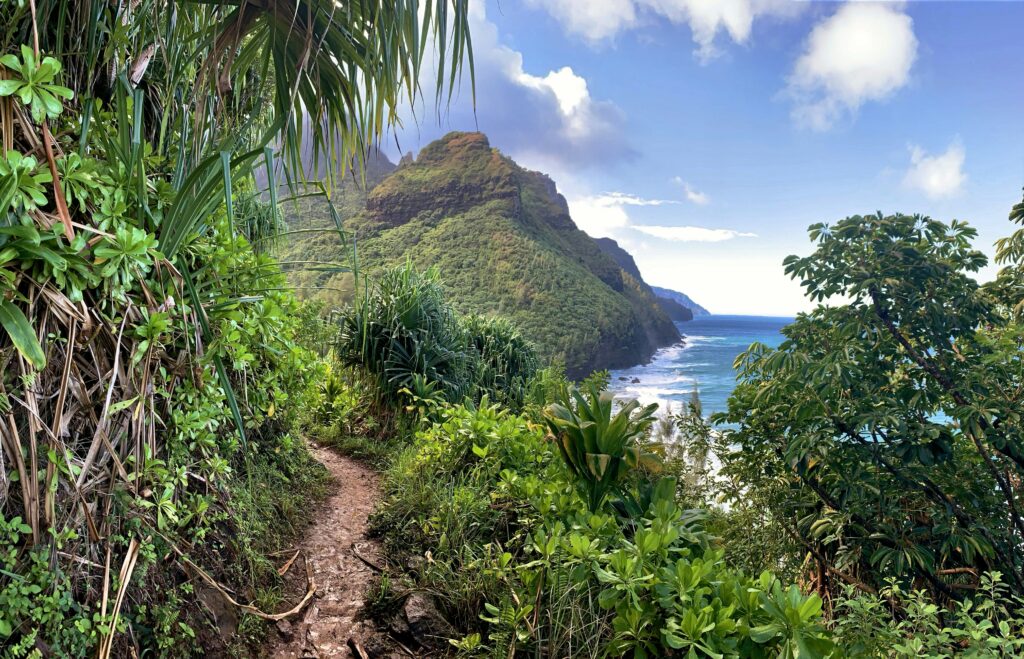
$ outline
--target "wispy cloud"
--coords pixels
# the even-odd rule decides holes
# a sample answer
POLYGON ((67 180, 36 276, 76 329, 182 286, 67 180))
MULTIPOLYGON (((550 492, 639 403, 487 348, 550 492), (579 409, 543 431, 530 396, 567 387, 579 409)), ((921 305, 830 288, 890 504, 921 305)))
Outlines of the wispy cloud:
POLYGON ((756 237, 756 234, 728 229, 716 229, 694 226, 669 226, 647 225, 633 225, 632 229, 661 239, 682 242, 719 242, 737 238, 756 237))
MULTIPOLYGON (((577 226, 593 237, 616 236, 629 236, 622 231, 629 229, 665 240, 683 242, 716 242, 745 237, 756 237, 756 234, 728 229, 720 229, 692 226, 637 225, 630 216, 627 207, 651 207, 681 204, 680 200, 648 198, 628 193, 613 191, 596 195, 582 196, 568 199, 570 213, 577 226)), ((690 201, 697 204, 707 204, 710 200, 706 195, 690 188, 678 177, 672 180, 683 186, 690 201)))
POLYGON ((694 54, 701 63, 706 63, 721 53, 717 43, 719 34, 725 33, 735 43, 743 44, 749 41, 754 20, 762 16, 791 16, 802 10, 801 4, 784 0, 528 0, 530 4, 543 8, 564 26, 567 32, 580 36, 595 45, 613 39, 621 32, 637 28, 655 18, 666 20, 671 24, 689 26, 696 47, 694 54))
POLYGON ((619 205, 642 206, 658 206, 681 203, 675 200, 650 199, 627 193, 617 192, 608 192, 594 197, 595 202, 606 206, 619 205))
POLYGON ((672 180, 673 183, 683 188, 686 199, 692 203, 699 205, 706 205, 710 203, 711 199, 706 193, 694 189, 689 183, 685 181, 679 176, 675 176, 672 180))
POLYGON ((580 196, 568 199, 570 213, 577 226, 593 237, 611 236, 618 229, 626 228, 632 223, 626 210, 626 206, 643 207, 658 206, 681 203, 675 200, 651 199, 627 193, 614 191, 595 195, 580 196))

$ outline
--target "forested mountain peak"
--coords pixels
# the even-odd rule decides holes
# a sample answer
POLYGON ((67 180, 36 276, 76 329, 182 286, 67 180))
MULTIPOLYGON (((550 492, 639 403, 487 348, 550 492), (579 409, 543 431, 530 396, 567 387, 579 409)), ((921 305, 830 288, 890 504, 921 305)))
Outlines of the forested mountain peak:
MULTIPOLYGON (((583 373, 595 368, 611 368, 643 362, 658 348, 679 341, 678 331, 638 272, 627 272, 571 220, 567 203, 550 176, 523 168, 493 147, 482 132, 453 132, 427 146, 414 158, 403 157, 403 163, 366 194, 363 210, 353 209, 345 219, 345 229, 358 245, 360 267, 371 274, 381 267, 411 260, 417 268, 438 267, 453 302, 461 312, 508 316, 525 329, 545 356, 564 360, 570 372, 583 373), (553 309, 574 309, 572 314, 553 315, 553 309)), ((344 290, 353 290, 350 276, 319 272, 299 272, 292 276, 307 294, 334 303, 345 301, 344 290)), ((296 260, 338 261, 338 236, 304 235, 287 248, 296 260)), ((313 205, 295 214, 293 221, 304 222, 324 211, 313 205)))

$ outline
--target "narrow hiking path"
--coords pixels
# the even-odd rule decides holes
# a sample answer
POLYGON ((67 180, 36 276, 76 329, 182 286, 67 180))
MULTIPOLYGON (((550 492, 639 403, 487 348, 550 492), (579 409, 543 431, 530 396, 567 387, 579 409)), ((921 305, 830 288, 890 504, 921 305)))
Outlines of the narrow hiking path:
MULTIPOLYGON (((298 547, 307 560, 316 584, 316 596, 298 617, 276 624, 278 638, 269 642, 263 656, 275 659, 357 657, 348 643, 351 638, 362 647, 379 645, 379 635, 372 621, 359 620, 365 593, 375 578, 375 571, 367 563, 383 565, 379 544, 367 538, 368 519, 379 497, 379 478, 373 470, 328 448, 310 445, 311 452, 328 470, 332 478, 332 493, 315 513, 315 521, 305 532, 298 547)), ((302 564, 291 569, 298 575, 304 572, 302 564)))

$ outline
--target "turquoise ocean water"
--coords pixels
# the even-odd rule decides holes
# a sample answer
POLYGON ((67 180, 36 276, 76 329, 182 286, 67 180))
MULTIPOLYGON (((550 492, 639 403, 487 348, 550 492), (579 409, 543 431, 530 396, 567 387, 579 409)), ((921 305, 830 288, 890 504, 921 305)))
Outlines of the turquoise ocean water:
POLYGON ((636 398, 644 403, 657 402, 663 407, 670 400, 674 410, 679 411, 681 402, 687 402, 694 388, 698 389, 705 415, 725 410, 728 397, 735 385, 734 359, 754 342, 760 342, 775 347, 783 340, 780 331, 793 318, 749 316, 714 315, 701 317, 686 323, 676 323, 685 338, 683 344, 662 349, 653 358, 650 364, 612 371, 611 387, 620 398, 636 398))

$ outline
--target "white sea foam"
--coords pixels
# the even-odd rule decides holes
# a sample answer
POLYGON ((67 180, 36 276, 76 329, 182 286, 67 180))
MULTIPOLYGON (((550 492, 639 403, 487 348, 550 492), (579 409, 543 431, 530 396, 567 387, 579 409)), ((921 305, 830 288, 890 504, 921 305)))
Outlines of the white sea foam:
POLYGON ((685 351, 692 347, 688 344, 677 344, 659 349, 652 357, 652 363, 662 362, 675 360, 677 358, 685 351))
POLYGON ((683 394, 689 394, 693 388, 691 381, 691 386, 675 388, 657 387, 649 387, 637 386, 627 389, 627 391, 632 391, 639 395, 656 396, 667 396, 683 394))
POLYGON ((785 319, 775 319, 732 317, 706 317, 678 326, 684 335, 683 343, 663 348, 656 353, 649 364, 613 371, 611 385, 619 399, 635 398, 646 404, 656 402, 663 406, 670 400, 677 410, 681 402, 687 401, 694 388, 698 388, 706 414, 726 410, 727 399, 735 384, 734 359, 747 348, 752 340, 776 346, 782 338, 778 331, 785 323, 785 319))
POLYGON ((623 388, 641 386, 670 386, 675 384, 690 383, 695 379, 690 376, 676 372, 664 371, 660 373, 646 374, 640 373, 633 375, 628 374, 617 376, 616 380, 623 384, 619 388, 623 388), (631 382, 635 379, 640 382, 631 382))
POLYGON ((728 337, 720 336, 689 335, 684 338, 685 345, 688 347, 692 347, 696 345, 711 343, 716 343, 726 341, 728 337))
POLYGON ((694 388, 696 383, 693 378, 679 378, 659 385, 647 383, 637 383, 623 384, 616 388, 616 398, 621 401, 635 399, 645 405, 653 403, 658 403, 660 409, 665 409, 670 403, 672 408, 679 410, 681 399, 688 399, 694 388))

